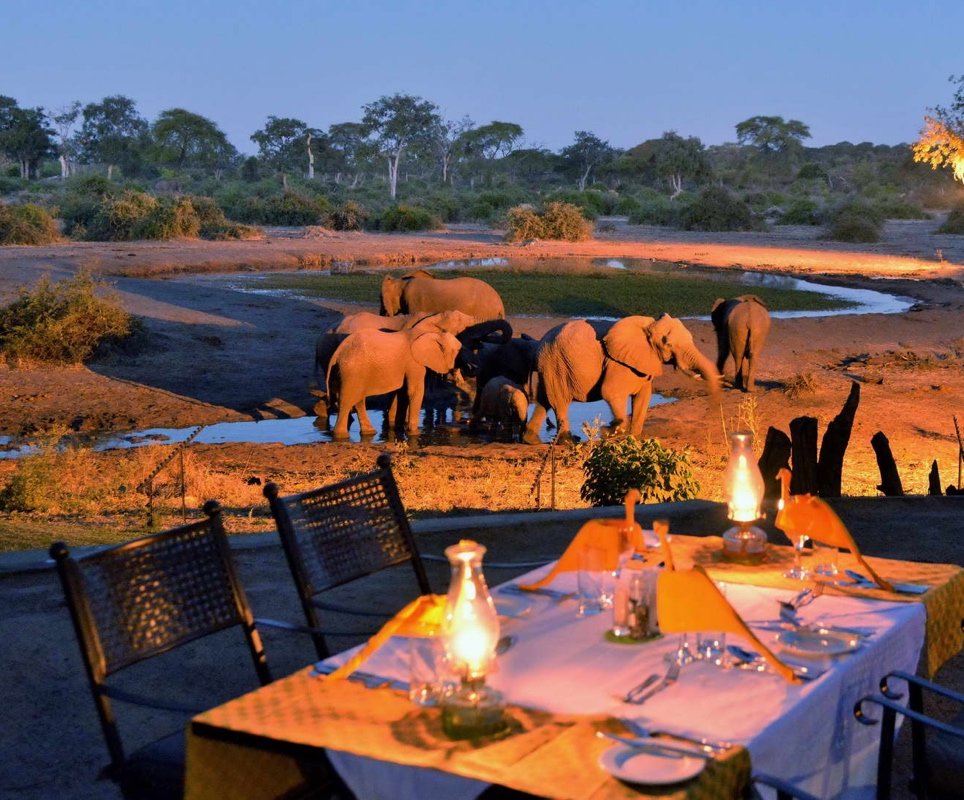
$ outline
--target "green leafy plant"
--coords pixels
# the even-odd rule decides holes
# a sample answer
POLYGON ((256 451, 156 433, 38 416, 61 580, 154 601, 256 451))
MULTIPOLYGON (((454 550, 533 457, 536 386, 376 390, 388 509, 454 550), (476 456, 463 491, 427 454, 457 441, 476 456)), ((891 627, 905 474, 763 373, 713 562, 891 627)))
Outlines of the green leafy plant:
POLYGON ((687 452, 663 447, 656 439, 639 440, 632 436, 605 439, 591 442, 589 454, 583 463, 584 480, 579 495, 594 506, 620 505, 627 491, 634 488, 639 490, 644 501, 655 502, 671 502, 695 498, 700 488, 692 473, 690 461, 687 452))
POLYGON ((760 227, 749 206, 722 187, 712 186, 702 189, 693 202, 681 210, 679 217, 680 227, 686 230, 709 231, 727 231, 754 230, 760 227))
POLYGON ((137 326, 133 318, 123 309, 115 296, 104 293, 104 284, 96 283, 88 273, 81 273, 72 278, 54 284, 45 276, 31 289, 24 289, 13 303, 0 309, 0 349, 8 363, 41 362, 64 364, 80 363, 91 356, 100 346, 128 338, 137 326))
POLYGON ((430 230, 436 230, 443 227, 441 221, 430 212, 424 209, 403 204, 386 208, 377 221, 377 229, 385 231, 395 231, 404 232, 430 230))
POLYGON ((883 220, 883 215, 878 209, 866 203, 859 201, 850 201, 838 207, 832 212, 830 226, 821 238, 828 240, 857 243, 873 243, 880 240, 883 220))
POLYGON ((328 226, 334 230, 347 231, 362 230, 369 217, 369 212, 364 206, 354 200, 348 200, 329 214, 327 222, 328 226))
POLYGON ((584 216, 579 207, 565 202, 549 202, 541 215, 528 206, 520 206, 509 210, 507 220, 507 229, 505 240, 511 242, 533 239, 547 239, 573 241, 581 241, 592 237, 592 225, 584 216))
POLYGON ((0 245, 39 245, 51 243, 60 239, 56 224, 48 212, 35 204, 9 205, 0 203, 0 245))
POLYGON ((961 205, 951 210, 947 218, 938 230, 939 233, 950 234, 964 234, 964 205, 961 205))

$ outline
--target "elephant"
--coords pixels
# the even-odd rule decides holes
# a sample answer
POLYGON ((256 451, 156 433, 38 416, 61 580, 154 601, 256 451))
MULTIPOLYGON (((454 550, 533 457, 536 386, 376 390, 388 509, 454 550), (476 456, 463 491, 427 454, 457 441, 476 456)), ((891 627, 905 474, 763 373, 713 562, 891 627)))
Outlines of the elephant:
POLYGON ((752 392, 755 387, 756 368, 771 326, 770 315, 763 301, 755 295, 745 295, 730 299, 716 298, 711 310, 711 320, 717 336, 718 354, 716 368, 722 374, 727 358, 732 355, 735 365, 734 385, 745 392, 752 392))
POLYGON ((506 318, 503 303, 497 292, 488 284, 478 279, 467 277, 440 279, 421 269, 398 278, 388 275, 382 281, 380 314, 391 317, 396 315, 451 310, 459 310, 482 321, 506 318))
POLYGON ((347 438, 349 414, 354 407, 358 415, 362 434, 372 434, 376 431, 367 413, 365 399, 371 396, 402 392, 407 402, 407 431, 418 431, 419 416, 425 391, 426 369, 442 374, 453 373, 462 347, 458 339, 448 333, 423 332, 416 329, 397 332, 364 330, 348 335, 333 354, 327 373, 327 385, 337 405, 337 416, 333 431, 334 438, 347 438))
POLYGON ((476 392, 473 408, 473 417, 478 416, 482 389, 491 381, 499 377, 506 378, 516 384, 526 387, 527 396, 534 396, 534 391, 530 385, 532 373, 535 367, 536 357, 539 341, 525 334, 500 343, 484 342, 479 350, 479 363, 476 384, 481 390, 476 392))
POLYGON ((472 426, 477 427, 484 421, 511 428, 517 425, 524 428, 528 414, 529 399, 522 387, 505 377, 499 376, 487 381, 478 393, 478 411, 473 415, 472 426))
POLYGON ((712 362, 696 348, 691 334, 680 320, 664 314, 659 318, 632 316, 614 322, 574 320, 549 330, 540 342, 536 363, 539 382, 535 399, 535 407, 522 438, 529 443, 538 443, 540 430, 549 408, 553 409, 557 419, 557 438, 569 432, 568 408, 571 401, 606 400, 613 415, 612 433, 627 432, 636 437, 641 435, 652 391, 653 378, 662 374, 664 364, 673 364, 687 371, 694 370, 705 378, 713 401, 719 402, 719 375, 712 362), (627 401, 632 396, 631 422, 626 425, 627 401))
POLYGON ((390 317, 369 312, 359 312, 345 316, 340 323, 329 331, 335 333, 352 333, 362 329, 401 330, 416 327, 427 331, 446 332, 457 335, 477 321, 474 317, 457 310, 446 310, 439 312, 421 312, 414 314, 402 314, 390 317))

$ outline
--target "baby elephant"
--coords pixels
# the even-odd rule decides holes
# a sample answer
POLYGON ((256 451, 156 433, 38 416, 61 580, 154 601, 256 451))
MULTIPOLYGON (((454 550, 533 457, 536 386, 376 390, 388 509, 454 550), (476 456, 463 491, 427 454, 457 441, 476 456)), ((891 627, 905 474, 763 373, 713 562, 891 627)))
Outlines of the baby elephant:
POLYGON ((717 335, 718 350, 717 369, 721 374, 728 356, 732 355, 735 363, 734 385, 746 392, 752 392, 755 384, 757 361, 763 349, 771 324, 770 315, 762 300, 754 295, 744 295, 731 299, 718 298, 712 306, 711 319, 717 335))
POLYGON ((479 397, 478 410, 472 421, 472 426, 477 427, 483 420, 510 428, 515 425, 524 427, 527 419, 529 402, 526 394, 520 386, 502 375, 491 379, 483 387, 479 397))

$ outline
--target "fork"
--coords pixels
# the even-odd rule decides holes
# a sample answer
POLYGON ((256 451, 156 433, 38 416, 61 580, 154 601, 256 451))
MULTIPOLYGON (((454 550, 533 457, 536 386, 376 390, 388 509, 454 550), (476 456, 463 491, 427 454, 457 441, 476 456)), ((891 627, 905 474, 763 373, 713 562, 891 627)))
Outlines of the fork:
POLYGON ((649 688, 626 702, 636 705, 640 705, 657 693, 671 686, 677 681, 681 667, 680 662, 674 660, 670 664, 665 676, 649 688))
POLYGON ((654 738, 658 741, 662 737, 666 737, 695 745, 708 752, 720 753, 734 746, 731 742, 710 740, 705 738, 690 736, 665 730, 651 729, 632 719, 626 718, 620 718, 620 722, 636 736, 643 738, 654 738))
POLYGON ((623 697, 623 702, 632 703, 636 697, 657 681, 661 679, 661 677, 658 673, 654 673, 627 691, 623 697))

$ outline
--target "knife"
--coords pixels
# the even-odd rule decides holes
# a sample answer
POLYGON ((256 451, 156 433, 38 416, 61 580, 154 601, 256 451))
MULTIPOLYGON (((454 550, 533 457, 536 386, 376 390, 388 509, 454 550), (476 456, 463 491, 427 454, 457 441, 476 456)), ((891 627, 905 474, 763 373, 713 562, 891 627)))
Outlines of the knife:
POLYGON ((651 754, 673 757, 680 757, 687 756, 711 760, 716 756, 704 749, 695 749, 686 745, 663 741, 657 741, 647 737, 642 738, 622 736, 603 731, 596 731, 597 737, 607 739, 651 754))
MULTIPOLYGON (((900 593, 917 594, 925 594, 931 587, 928 585, 921 585, 917 584, 890 582, 896 592, 900 593)), ((860 586, 858 588, 880 588, 877 584, 861 573, 847 569, 844 573, 860 586)))
MULTIPOLYGON (((356 670, 346 678, 350 681, 361 683, 370 688, 386 687, 403 691, 408 691, 409 683, 403 680, 390 678, 363 671, 356 670)), ((312 675, 316 677, 329 675, 338 669, 337 665, 320 662, 313 666, 312 675)))
POLYGON ((496 591, 501 593, 508 594, 529 595, 536 594, 552 598, 558 600, 564 600, 574 596, 574 592, 566 592, 546 587, 539 587, 531 589, 525 589, 518 584, 509 584, 496 587, 496 591))

